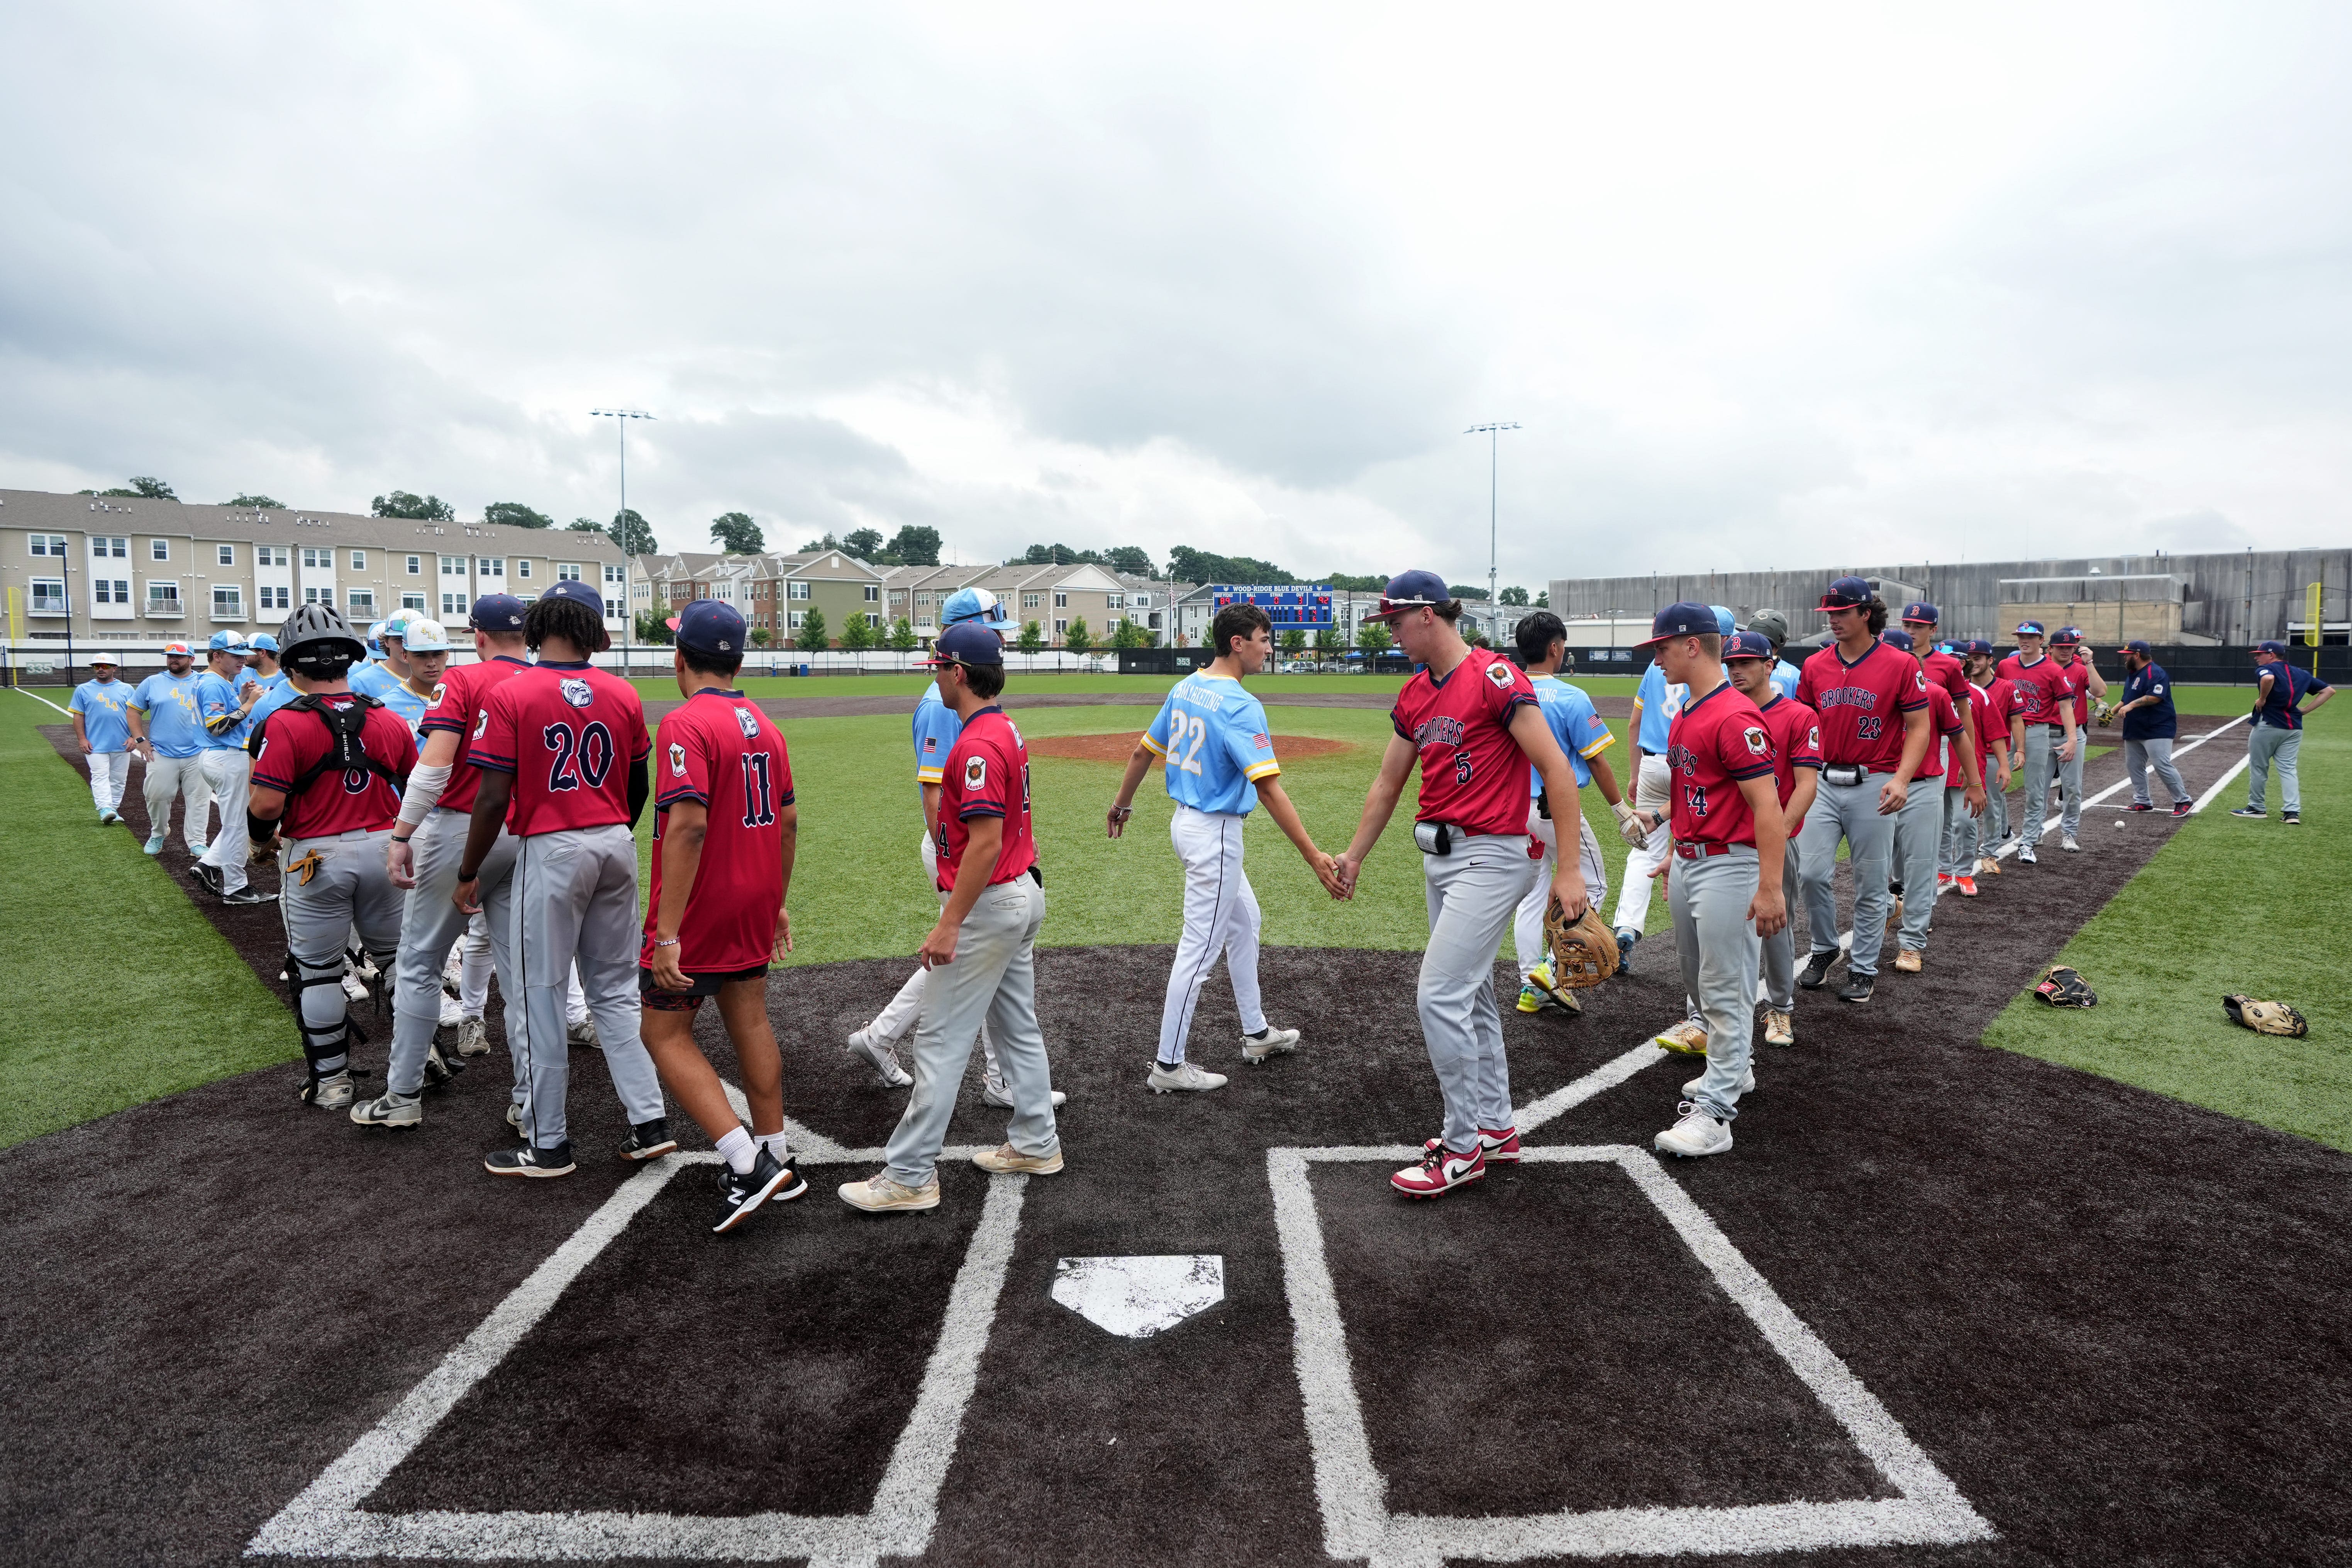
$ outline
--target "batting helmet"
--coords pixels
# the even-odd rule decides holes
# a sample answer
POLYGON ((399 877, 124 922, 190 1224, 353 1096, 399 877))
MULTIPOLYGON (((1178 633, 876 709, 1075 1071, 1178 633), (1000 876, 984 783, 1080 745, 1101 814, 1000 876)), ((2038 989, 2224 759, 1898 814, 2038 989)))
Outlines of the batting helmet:
POLYGON ((341 679, 352 665, 365 658, 367 648, 343 616, 330 604, 310 603, 297 607, 278 630, 281 664, 310 679, 341 679))

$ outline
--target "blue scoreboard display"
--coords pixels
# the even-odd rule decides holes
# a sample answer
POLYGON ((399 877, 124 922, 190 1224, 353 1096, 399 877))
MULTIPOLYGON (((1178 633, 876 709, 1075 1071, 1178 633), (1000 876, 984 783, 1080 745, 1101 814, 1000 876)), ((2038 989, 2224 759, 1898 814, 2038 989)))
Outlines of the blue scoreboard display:
POLYGON ((1265 611, 1276 631, 1290 628, 1328 628, 1334 625, 1332 590, 1328 585, 1219 585, 1211 589, 1217 611, 1235 603, 1252 604, 1265 611))

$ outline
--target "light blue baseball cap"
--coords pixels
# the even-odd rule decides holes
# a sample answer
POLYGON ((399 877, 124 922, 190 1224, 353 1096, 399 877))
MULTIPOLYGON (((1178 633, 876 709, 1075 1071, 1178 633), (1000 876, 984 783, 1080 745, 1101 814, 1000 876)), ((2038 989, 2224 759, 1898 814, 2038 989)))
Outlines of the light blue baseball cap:
POLYGON ((266 652, 275 656, 279 650, 279 643, 273 634, 260 633, 252 637, 247 646, 249 652, 266 652))
POLYGON ((225 629, 213 633, 207 644, 208 650, 215 651, 233 650, 243 652, 247 646, 243 633, 225 629))
POLYGON ((993 593, 983 588, 966 587, 950 595, 941 608, 940 621, 941 628, 974 620, 983 626, 1001 633, 1015 628, 1015 623, 1007 616, 1001 603, 993 593))
POLYGON ((1729 608, 1718 605, 1709 606, 1717 616, 1719 636, 1730 637, 1738 629, 1734 616, 1729 608))

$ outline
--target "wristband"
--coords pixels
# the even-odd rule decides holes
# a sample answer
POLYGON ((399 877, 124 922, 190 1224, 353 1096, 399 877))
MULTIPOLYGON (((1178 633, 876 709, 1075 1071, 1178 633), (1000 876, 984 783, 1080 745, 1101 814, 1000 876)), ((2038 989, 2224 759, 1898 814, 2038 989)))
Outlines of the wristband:
POLYGON ((1114 820, 1123 823, 1130 819, 1132 816, 1132 807, 1114 805, 1109 810, 1109 815, 1114 820))
POLYGON ((656 940, 651 945, 656 950, 667 947, 675 947, 679 945, 679 939, 671 939, 667 941, 656 940))

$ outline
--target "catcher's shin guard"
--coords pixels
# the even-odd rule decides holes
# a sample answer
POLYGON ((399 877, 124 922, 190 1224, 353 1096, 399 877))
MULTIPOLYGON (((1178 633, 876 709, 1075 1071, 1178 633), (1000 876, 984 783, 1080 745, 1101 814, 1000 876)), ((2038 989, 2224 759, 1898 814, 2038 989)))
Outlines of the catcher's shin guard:
POLYGON ((312 1099, 320 1079, 347 1069, 349 1036, 346 999, 341 988, 342 968, 341 962, 320 964, 307 963, 289 952, 286 963, 286 973, 309 1070, 309 1079, 301 1097, 312 1099))

